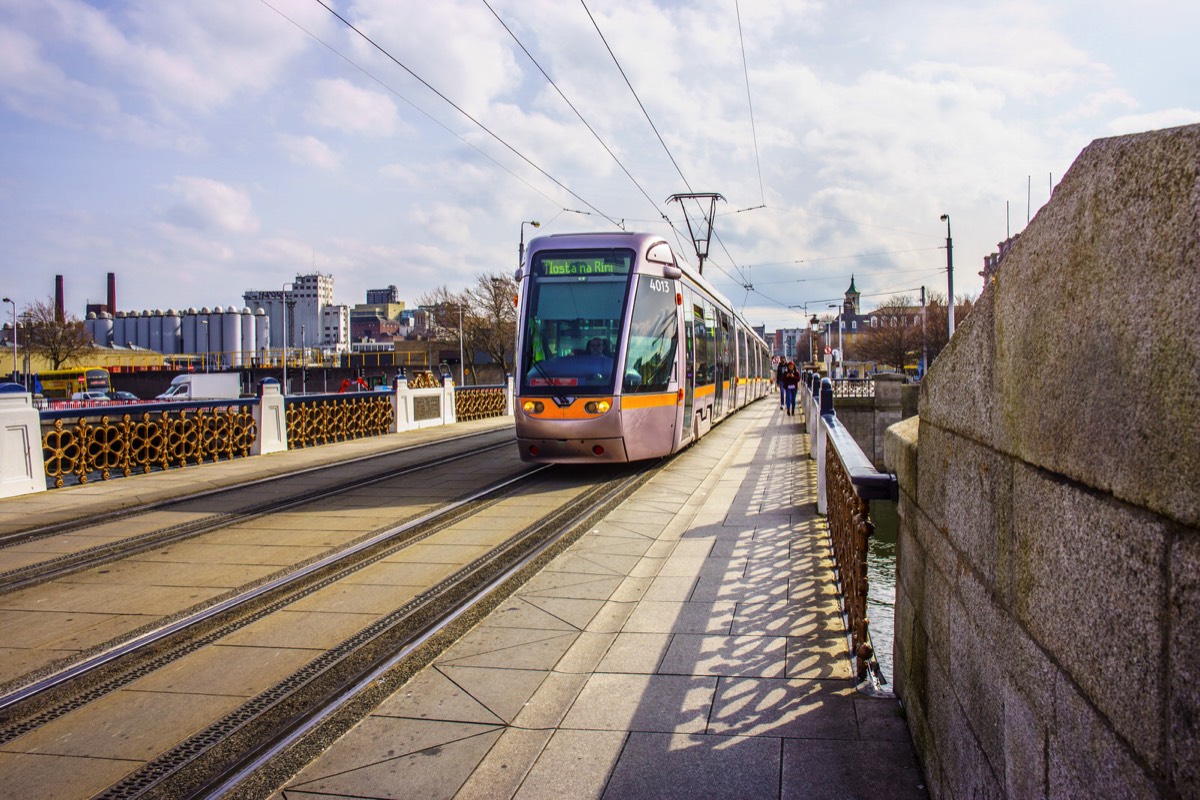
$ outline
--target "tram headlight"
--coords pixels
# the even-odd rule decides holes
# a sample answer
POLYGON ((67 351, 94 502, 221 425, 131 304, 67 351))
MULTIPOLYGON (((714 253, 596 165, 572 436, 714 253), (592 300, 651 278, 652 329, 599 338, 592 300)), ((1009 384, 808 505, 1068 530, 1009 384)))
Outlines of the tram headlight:
POLYGON ((544 410, 544 405, 541 401, 526 400, 522 405, 523 411, 528 414, 541 414, 544 410))
POLYGON ((590 401, 585 404, 584 411, 590 414, 602 414, 607 412, 611 407, 610 401, 605 400, 601 400, 597 401, 590 401))

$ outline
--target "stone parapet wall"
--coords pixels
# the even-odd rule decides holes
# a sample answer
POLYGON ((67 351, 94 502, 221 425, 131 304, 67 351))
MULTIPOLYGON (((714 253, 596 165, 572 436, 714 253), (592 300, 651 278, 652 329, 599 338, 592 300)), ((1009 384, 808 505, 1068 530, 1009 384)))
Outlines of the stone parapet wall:
POLYGON ((1096 141, 1084 151, 1004 261, 997 277, 922 382, 919 416, 891 427, 887 433, 886 460, 900 484, 895 676, 933 797, 1200 797, 1200 361, 1200 125, 1096 141))

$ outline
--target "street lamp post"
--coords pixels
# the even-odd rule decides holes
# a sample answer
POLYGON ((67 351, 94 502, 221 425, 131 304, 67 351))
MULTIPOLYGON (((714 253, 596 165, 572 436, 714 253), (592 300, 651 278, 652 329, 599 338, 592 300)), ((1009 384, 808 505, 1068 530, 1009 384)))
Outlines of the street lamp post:
POLYGON ((523 268, 524 258, 524 229, 525 225, 530 225, 536 228, 540 227, 540 222, 536 221, 522 221, 521 225, 519 250, 518 269, 523 268))
POLYGON ((16 382, 18 371, 17 342, 17 314, 15 301, 5 296, 3 302, 11 304, 12 308, 12 338, 13 360, 13 370, 12 379, 16 382))
POLYGON ((951 234, 950 218, 948 214, 942 214, 940 219, 946 222, 947 228, 946 242, 947 258, 948 311, 948 340, 953 337, 955 326, 955 304, 953 288, 953 250, 951 234))
POLYGON ((203 320, 197 320, 198 324, 205 326, 203 330, 204 330, 205 351, 203 355, 204 367, 204 372, 209 373, 209 360, 210 354, 208 342, 208 329, 209 321, 205 319, 203 320))
POLYGON ((283 331, 282 385, 282 391, 284 396, 286 396, 288 389, 287 368, 288 348, 288 323, 287 304, 288 286, 294 287, 294 282, 286 282, 282 284, 282 299, 281 303, 282 309, 283 331))
POLYGON ((301 326, 301 355, 302 377, 302 394, 306 394, 306 371, 307 367, 306 358, 306 327, 303 323, 301 326))
POLYGON ((463 308, 461 304, 458 304, 459 318, 460 361, 460 386, 465 386, 465 362, 464 358, 465 352, 463 330, 463 308))
POLYGON ((838 309, 837 317, 838 337, 838 371, 834 377, 841 377, 840 371, 844 356, 842 332, 842 306, 830 305, 829 307, 838 309))
POLYGON ((812 347, 812 362, 814 366, 819 363, 817 339, 820 321, 815 313, 809 321, 810 325, 810 336, 812 347))

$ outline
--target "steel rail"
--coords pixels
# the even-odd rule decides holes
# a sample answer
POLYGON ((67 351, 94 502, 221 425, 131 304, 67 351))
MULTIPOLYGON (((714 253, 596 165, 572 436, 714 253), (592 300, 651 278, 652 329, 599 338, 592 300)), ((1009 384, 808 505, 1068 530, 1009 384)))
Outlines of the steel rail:
POLYGON ((501 442, 470 451, 393 469, 326 489, 319 489, 216 514, 197 520, 147 532, 111 543, 106 543, 38 562, 0 574, 0 595, 4 594, 125 558, 168 544, 172 544, 261 517, 330 498, 408 474, 474 457, 481 453, 511 446, 511 442, 501 442))
POLYGON ((500 492, 541 472, 546 467, 538 467, 487 487, 466 497, 449 503, 425 514, 383 531, 277 578, 138 636, 0 697, 0 712, 56 687, 99 669, 133 653, 159 643, 172 636, 209 620, 221 614, 259 599, 268 594, 298 583, 319 571, 353 558, 362 552, 406 532, 430 523, 473 503, 500 492))
POLYGON ((47 537, 85 529, 94 525, 142 515, 184 503, 287 481, 296 477, 323 471, 328 471, 370 460, 407 453, 411 451, 493 434, 494 429, 448 437, 432 442, 411 445, 380 453, 373 453, 324 464, 320 464, 279 474, 240 482, 235 485, 221 486, 186 495, 99 513, 93 515, 0 535, 0 549, 47 537))
MULTIPOLYGON (((554 530, 546 535, 544 522, 526 528, 492 551, 460 569, 455 575, 425 593, 411 602, 423 601, 412 615, 437 602, 441 595, 460 586, 497 559, 534 541, 534 545, 492 575, 480 586, 452 603, 425 624, 398 650, 372 664, 325 701, 296 713, 278 736, 260 743, 235 758, 235 762, 198 786, 183 791, 173 786, 167 794, 173 798, 223 797, 350 704, 365 691, 448 628, 574 533, 581 533, 602 510, 637 489, 660 465, 642 468, 616 486, 587 494, 573 502, 568 521, 552 523, 554 530)), ((97 796, 106 800, 147 795, 164 789, 163 782, 171 776, 164 774, 134 793, 123 792, 119 784, 97 796)), ((172 772, 177 773, 188 765, 179 763, 172 772)), ((272 707, 282 704, 286 698, 275 700, 272 707)), ((192 752, 191 762, 203 754, 192 752)), ((187 741, 176 749, 188 750, 187 741)))

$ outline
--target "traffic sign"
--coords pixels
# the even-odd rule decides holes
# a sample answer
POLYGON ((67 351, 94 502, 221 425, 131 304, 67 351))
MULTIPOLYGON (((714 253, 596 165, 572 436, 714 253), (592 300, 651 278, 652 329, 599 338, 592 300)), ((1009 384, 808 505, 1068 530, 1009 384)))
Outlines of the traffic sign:
POLYGON ((827 346, 824 348, 824 352, 827 356, 828 355, 832 354, 833 351, 831 346, 827 346))

